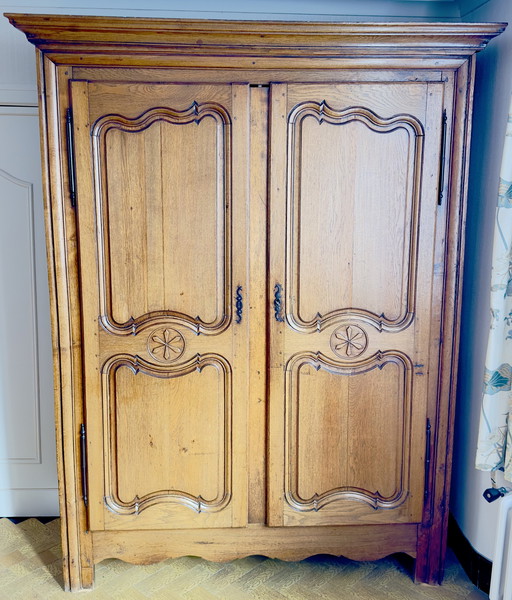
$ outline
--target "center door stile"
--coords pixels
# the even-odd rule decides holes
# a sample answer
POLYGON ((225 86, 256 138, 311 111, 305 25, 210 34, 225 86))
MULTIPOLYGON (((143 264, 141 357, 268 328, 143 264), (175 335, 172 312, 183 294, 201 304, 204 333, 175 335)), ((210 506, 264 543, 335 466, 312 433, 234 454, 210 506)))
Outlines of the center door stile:
POLYGON ((276 83, 270 85, 269 102, 269 233, 268 299, 269 339, 268 419, 267 518, 267 525, 274 527, 284 526, 283 510, 284 470, 285 459, 284 436, 285 424, 284 401, 284 346, 286 321, 285 284, 286 212, 285 214, 287 184, 286 180, 287 116, 287 84, 276 83))

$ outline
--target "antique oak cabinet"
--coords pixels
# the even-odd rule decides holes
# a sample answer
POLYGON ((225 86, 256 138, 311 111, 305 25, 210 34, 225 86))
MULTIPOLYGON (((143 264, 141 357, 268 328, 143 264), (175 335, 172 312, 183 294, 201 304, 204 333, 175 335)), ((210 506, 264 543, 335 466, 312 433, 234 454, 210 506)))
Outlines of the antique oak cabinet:
POLYGON ((255 553, 294 561, 319 552, 369 560, 400 551, 416 558, 415 580, 437 584, 442 578, 447 514, 465 198, 475 53, 504 28, 498 24, 374 24, 239 22, 21 15, 7 17, 37 46, 55 362, 56 405, 65 584, 72 591, 92 586, 95 563, 111 556, 139 564, 189 554, 220 562, 255 553))

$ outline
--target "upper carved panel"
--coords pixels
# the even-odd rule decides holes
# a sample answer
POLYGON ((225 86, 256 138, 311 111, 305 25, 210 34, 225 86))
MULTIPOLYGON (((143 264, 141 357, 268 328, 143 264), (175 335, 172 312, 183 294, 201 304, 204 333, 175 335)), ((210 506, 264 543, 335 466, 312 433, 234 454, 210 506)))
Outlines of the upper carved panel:
POLYGON ((292 327, 303 332, 319 331, 348 317, 370 324, 381 330, 399 330, 409 326, 415 311, 416 265, 423 145, 423 127, 414 116, 402 114, 384 119, 365 107, 351 107, 341 110, 332 109, 327 102, 301 102, 288 114, 288 171, 286 253, 286 296, 287 320, 292 327))
POLYGON ((100 290, 100 321, 108 332, 128 335, 151 325, 181 325, 200 333, 218 333, 227 327, 231 319, 230 265, 231 261, 231 131, 229 113, 219 104, 194 102, 188 109, 154 108, 133 119, 111 113, 97 120, 92 126, 100 290))

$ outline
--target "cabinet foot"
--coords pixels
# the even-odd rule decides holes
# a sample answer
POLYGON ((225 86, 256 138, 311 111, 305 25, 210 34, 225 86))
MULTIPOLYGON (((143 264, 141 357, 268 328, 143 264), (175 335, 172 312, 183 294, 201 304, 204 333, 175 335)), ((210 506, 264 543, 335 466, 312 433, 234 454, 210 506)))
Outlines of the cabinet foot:
POLYGON ((446 551, 446 534, 442 531, 435 532, 429 529, 419 534, 418 542, 417 557, 415 562, 414 577, 414 582, 431 585, 441 585, 444 575, 444 563, 446 551))
POLYGON ((68 564, 64 558, 63 565, 63 571, 64 579, 63 586, 65 591, 75 592, 92 589, 94 584, 94 567, 77 567, 76 565, 68 564))

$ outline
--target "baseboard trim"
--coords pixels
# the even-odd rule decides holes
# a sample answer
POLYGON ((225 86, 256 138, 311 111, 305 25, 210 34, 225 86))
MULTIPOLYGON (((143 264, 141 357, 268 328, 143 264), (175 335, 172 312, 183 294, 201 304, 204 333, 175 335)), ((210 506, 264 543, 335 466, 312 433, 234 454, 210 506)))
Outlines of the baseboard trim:
POLYGON ((46 524, 60 517, 51 516, 49 517, 39 516, 41 517, 6 517, 8 520, 17 525, 18 524, 23 522, 27 520, 35 518, 36 519, 42 524, 46 524))
POLYGON ((454 517, 450 514, 449 520, 448 537, 448 544, 452 549, 464 570, 474 585, 487 594, 489 593, 492 567, 492 562, 479 554, 471 545, 461 530, 454 517))
POLYGON ((58 490, 55 488, 34 488, 32 489, 0 489, 0 516, 5 517, 24 517, 33 515, 36 516, 59 516, 58 490))

